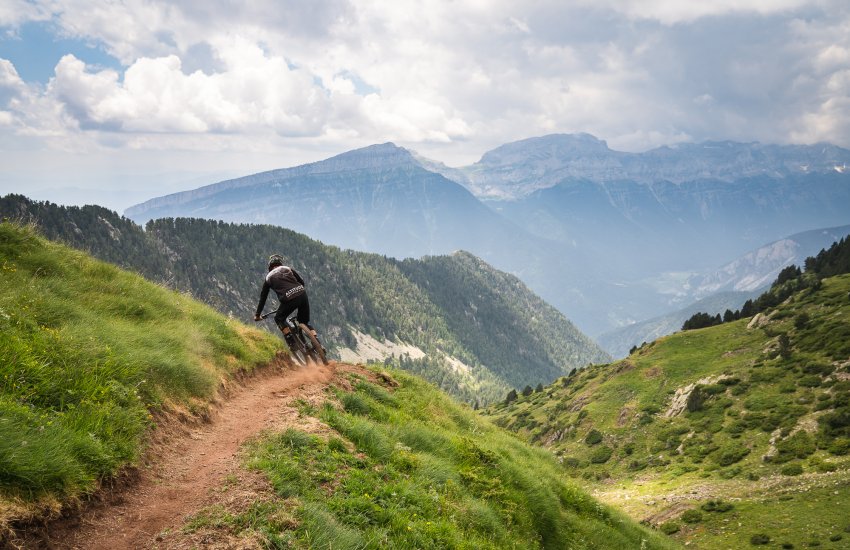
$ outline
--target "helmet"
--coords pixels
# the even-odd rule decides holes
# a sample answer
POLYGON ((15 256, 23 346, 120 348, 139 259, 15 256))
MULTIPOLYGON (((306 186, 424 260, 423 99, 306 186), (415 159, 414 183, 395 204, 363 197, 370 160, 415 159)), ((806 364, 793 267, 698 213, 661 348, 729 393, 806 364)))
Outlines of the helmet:
POLYGON ((274 267, 283 265, 283 257, 278 254, 274 254, 269 257, 268 262, 268 268, 270 271, 274 267))

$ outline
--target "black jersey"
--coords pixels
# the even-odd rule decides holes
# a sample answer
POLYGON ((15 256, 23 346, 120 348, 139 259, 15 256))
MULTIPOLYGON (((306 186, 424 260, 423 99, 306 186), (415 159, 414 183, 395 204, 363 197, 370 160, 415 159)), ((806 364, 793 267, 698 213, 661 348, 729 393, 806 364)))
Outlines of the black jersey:
POLYGON ((260 301, 257 310, 257 316, 261 313, 266 301, 270 290, 274 290, 282 303, 289 300, 296 298, 306 293, 306 290, 303 278, 293 269, 287 266, 278 266, 270 271, 266 277, 261 292, 260 301))

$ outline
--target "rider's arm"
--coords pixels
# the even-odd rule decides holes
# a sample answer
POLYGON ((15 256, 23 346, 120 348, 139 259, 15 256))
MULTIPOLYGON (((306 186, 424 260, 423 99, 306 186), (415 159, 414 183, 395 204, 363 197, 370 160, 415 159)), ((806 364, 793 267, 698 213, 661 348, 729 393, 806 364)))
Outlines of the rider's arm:
POLYGON ((260 300, 254 317, 260 316, 265 305, 270 289, 268 281, 265 281, 262 288, 260 296, 260 300))
POLYGON ((292 272, 296 279, 301 285, 305 285, 305 283, 303 279, 300 275, 295 269, 291 269, 292 272))

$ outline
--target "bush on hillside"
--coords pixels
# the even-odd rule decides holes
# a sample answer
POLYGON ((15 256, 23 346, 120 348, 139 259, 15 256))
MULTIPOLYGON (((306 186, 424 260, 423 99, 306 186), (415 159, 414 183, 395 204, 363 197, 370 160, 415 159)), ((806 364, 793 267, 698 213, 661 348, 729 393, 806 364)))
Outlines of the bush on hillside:
POLYGON ((606 462, 612 457, 613 451, 610 447, 603 445, 598 447, 591 453, 590 458, 591 463, 597 464, 601 464, 606 462))
POLYGON ((701 507, 702 510, 709 512, 723 513, 731 510, 735 507, 732 504, 719 499, 717 500, 712 499, 704 503, 701 507))
POLYGON ((755 534, 751 536, 750 541, 751 545, 766 545, 770 543, 771 539, 767 534, 759 533, 761 534, 755 534))
POLYGON ((740 444, 728 444, 714 454, 714 459, 718 465, 725 467, 740 461, 750 453, 750 449, 740 444))
POLYGON ((595 429, 591 429, 586 436, 584 440, 587 445, 595 445, 601 442, 603 438, 602 433, 595 429))
POLYGON ((689 509, 683 513, 681 517, 682 521, 690 524, 702 522, 702 515, 699 510, 693 509, 689 509))
POLYGON ((675 521, 669 521, 660 525, 659 529, 666 535, 672 535, 678 532, 681 527, 679 523, 675 521))
POLYGON ((791 463, 793 464, 788 464, 784 466, 781 470, 781 474, 787 476, 795 476, 803 474, 803 466, 799 463, 791 463))

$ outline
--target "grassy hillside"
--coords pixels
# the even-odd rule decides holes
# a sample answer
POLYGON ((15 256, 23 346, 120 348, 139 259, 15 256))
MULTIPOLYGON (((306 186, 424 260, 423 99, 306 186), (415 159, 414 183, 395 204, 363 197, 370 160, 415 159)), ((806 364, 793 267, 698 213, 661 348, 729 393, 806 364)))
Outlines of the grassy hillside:
POLYGON ((23 517, 44 507, 55 507, 95 488, 98 479, 109 475, 138 458, 146 429, 152 425, 155 411, 167 406, 195 409, 214 396, 220 382, 239 370, 249 370, 272 359, 279 348, 279 340, 264 332, 234 322, 186 296, 160 287, 73 249, 44 240, 31 228, 5 222, 0 223, 0 530, 11 519, 23 517))
POLYGON ((356 348, 358 331, 380 341, 411 343, 424 353, 424 357, 395 357, 395 362, 467 402, 486 402, 503 397, 510 388, 549 382, 573 368, 605 360, 609 357, 565 318, 533 294, 516 278, 500 272, 467 253, 401 262, 379 255, 340 250, 281 227, 241 225, 194 219, 168 219, 149 222, 146 231, 129 220, 100 207, 61 207, 12 195, 0 198, 0 215, 36 221, 46 235, 84 249, 98 257, 136 271, 153 280, 187 291, 220 311, 247 320, 255 309, 267 256, 278 251, 308 279, 313 317, 329 348, 356 348))
POLYGON ((671 335, 644 346, 622 361, 590 368, 564 378, 542 391, 489 410, 496 423, 521 433, 558 453, 566 468, 612 502, 625 502, 635 516, 674 521, 667 529, 681 528, 678 535, 708 548, 746 544, 752 535, 765 534, 775 541, 801 546, 817 539, 825 543, 846 527, 837 519, 826 521, 833 500, 803 493, 817 486, 848 493, 850 476, 850 275, 839 275, 808 287, 755 317, 671 335), (795 526, 809 522, 808 528, 788 533, 788 521, 783 527, 783 541, 772 533, 755 533, 756 525, 785 514, 798 515, 795 526), (698 509, 720 495, 737 501, 732 511, 701 510, 675 520, 689 509, 698 509), (736 517, 739 529, 721 521, 736 517), (791 498, 779 501, 780 493, 791 498))
POLYGON ((670 548, 679 546, 596 501, 564 479, 563 469, 548 452, 529 446, 417 378, 398 370, 385 374, 352 372, 344 385, 330 390, 324 403, 301 403, 302 422, 312 430, 292 428, 253 443, 246 456, 247 466, 265 473, 275 490, 274 499, 258 502, 236 514, 218 506, 205 510, 190 521, 186 531, 206 530, 205 540, 258 537, 269 547, 322 548, 555 548, 559 549, 670 548))

